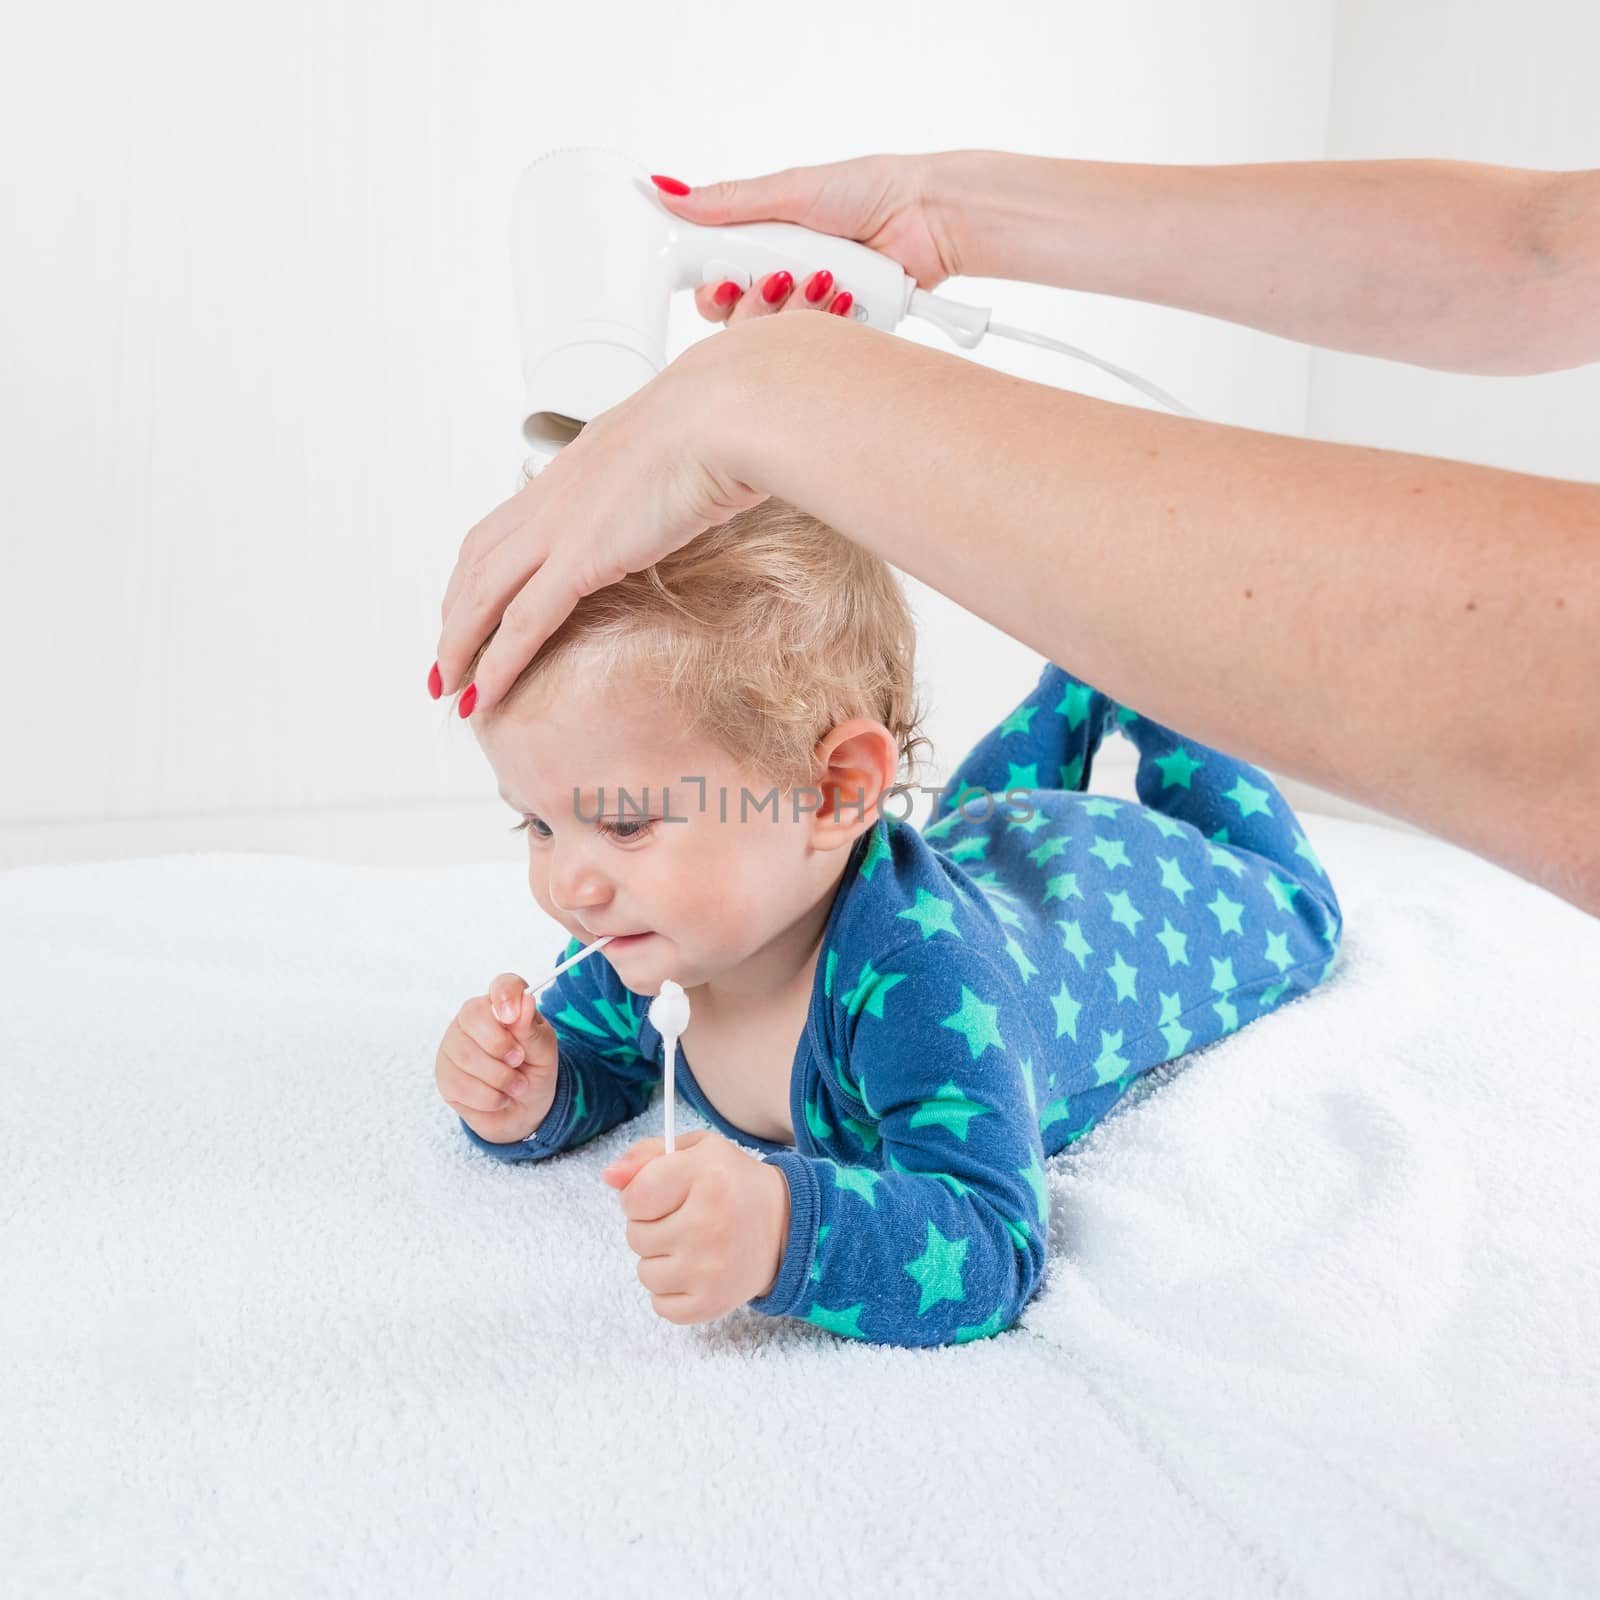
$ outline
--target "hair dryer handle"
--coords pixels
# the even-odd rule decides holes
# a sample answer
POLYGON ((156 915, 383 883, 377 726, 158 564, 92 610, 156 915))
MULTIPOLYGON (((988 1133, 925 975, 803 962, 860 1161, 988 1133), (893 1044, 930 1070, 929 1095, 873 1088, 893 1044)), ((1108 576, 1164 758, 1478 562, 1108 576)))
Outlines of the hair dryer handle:
POLYGON ((798 286, 818 270, 831 270, 838 289, 847 289, 854 295, 850 316, 888 332, 906 315, 916 283, 896 261, 855 241, 784 222, 741 223, 713 227, 676 220, 673 254, 678 267, 677 288, 694 288, 703 283, 731 279, 746 289, 780 268, 792 271, 798 286))

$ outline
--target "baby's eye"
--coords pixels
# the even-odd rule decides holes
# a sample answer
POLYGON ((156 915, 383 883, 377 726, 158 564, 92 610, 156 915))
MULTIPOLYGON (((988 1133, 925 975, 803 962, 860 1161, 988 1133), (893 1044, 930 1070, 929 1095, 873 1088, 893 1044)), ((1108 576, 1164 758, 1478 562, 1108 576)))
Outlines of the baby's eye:
MULTIPOLYGON (((629 819, 613 822, 602 820, 597 824, 604 833, 619 842, 632 842, 646 836, 654 819, 629 819)), ((528 831, 532 838, 545 841, 552 837, 548 825, 535 816, 524 815, 520 821, 512 826, 511 831, 528 831)))
POLYGON ((614 822, 601 821, 600 826, 609 836, 621 842, 630 842, 643 837, 647 834, 654 819, 631 819, 614 822), (623 831, 631 829, 636 831, 623 831))

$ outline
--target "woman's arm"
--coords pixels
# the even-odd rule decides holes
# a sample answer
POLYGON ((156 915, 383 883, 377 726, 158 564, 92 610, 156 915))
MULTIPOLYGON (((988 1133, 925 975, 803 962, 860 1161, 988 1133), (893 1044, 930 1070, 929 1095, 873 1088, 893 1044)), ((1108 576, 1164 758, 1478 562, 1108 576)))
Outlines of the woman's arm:
POLYGON ((1020 279, 1180 307, 1315 345, 1465 373, 1524 375, 1600 361, 1600 171, 1551 172, 1445 160, 1391 160, 1179 166, 1087 162, 975 150, 937 153, 918 165, 922 201, 951 273, 1020 279))
POLYGON ((708 375, 695 431, 729 475, 791 501, 1113 696, 1200 741, 1417 823, 1600 915, 1600 487, 1370 448, 1295 439, 1120 406, 1020 380, 942 352, 826 316, 763 318, 690 348, 679 361, 708 375))

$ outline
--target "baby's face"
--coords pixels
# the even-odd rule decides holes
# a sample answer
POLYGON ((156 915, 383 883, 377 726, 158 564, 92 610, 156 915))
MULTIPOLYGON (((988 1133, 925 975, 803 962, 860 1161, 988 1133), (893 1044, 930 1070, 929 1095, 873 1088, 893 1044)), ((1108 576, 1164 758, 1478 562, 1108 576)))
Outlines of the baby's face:
MULTIPOLYGON (((619 935, 602 951, 630 990, 653 996, 667 977, 690 989, 734 970, 807 915, 836 882, 846 856, 840 853, 871 821, 870 805, 859 826, 817 825, 817 795, 791 789, 772 798, 772 785, 744 774, 723 750, 685 738, 669 705, 616 684, 593 688, 568 683, 550 704, 506 705, 471 725, 497 777, 500 795, 525 819, 530 890, 541 909, 584 944, 603 934, 619 935)), ((856 822, 852 802, 845 821, 856 822)))

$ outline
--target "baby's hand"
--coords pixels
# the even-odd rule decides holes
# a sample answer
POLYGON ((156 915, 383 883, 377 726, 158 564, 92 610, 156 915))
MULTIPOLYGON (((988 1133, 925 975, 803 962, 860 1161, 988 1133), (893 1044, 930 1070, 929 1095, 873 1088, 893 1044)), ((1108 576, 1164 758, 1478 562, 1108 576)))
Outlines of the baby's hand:
POLYGON ((788 1183, 780 1168, 754 1158, 714 1130, 693 1129, 677 1137, 674 1153, 666 1155, 664 1138, 639 1140, 601 1174, 604 1181, 619 1190, 628 1244, 640 1258, 635 1275, 650 1292, 655 1313, 674 1323, 698 1323, 717 1319, 748 1300, 771 1294, 781 1273, 792 1210, 788 1183))
POLYGON ((538 1130, 553 1104, 557 1080, 558 1042, 553 1028, 541 1015, 523 979, 509 972, 494 979, 486 994, 466 1001, 443 1038, 436 1059, 436 1082, 442 1097, 480 1137, 492 1143, 516 1143, 538 1130))

